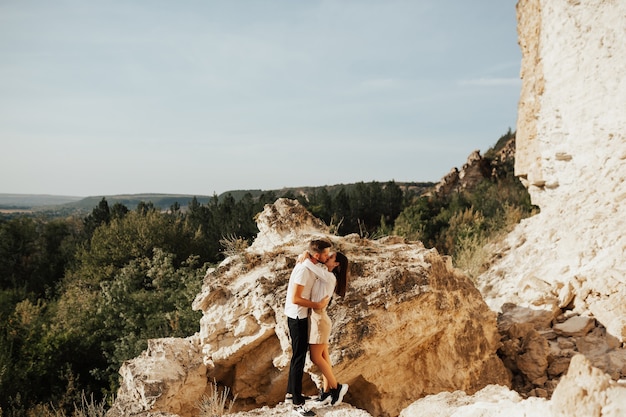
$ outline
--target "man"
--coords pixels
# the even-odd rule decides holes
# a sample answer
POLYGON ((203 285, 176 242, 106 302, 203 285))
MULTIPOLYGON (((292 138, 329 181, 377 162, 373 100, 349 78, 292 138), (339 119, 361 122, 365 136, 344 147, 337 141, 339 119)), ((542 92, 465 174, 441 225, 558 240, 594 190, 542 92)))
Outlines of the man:
MULTIPOLYGON (((302 381, 304 374, 304 368, 308 346, 308 309, 323 309, 328 305, 330 298, 326 297, 319 302, 311 302, 311 291, 316 278, 315 274, 301 263, 297 263, 292 272, 289 281, 285 306, 285 314, 287 315, 292 347, 292 355, 289 372, 287 395, 291 394, 295 414, 302 416, 315 416, 315 413, 305 407, 305 399, 302 394, 302 381)), ((329 259, 331 243, 325 240, 314 239, 309 244, 307 249, 311 262, 321 267, 329 259)))

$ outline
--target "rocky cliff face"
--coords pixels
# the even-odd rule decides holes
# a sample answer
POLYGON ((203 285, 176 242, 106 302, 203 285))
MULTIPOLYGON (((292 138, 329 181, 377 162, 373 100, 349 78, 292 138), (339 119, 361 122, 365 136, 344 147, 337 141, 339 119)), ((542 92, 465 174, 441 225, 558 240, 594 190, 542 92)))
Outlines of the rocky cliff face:
POLYGON ((625 261, 626 237, 622 232, 626 211, 623 201, 626 197, 626 67, 626 3, 613 1, 523 0, 517 4, 519 41, 523 53, 522 70, 522 85, 517 128, 516 173, 527 185, 533 203, 540 207, 540 214, 523 221, 495 251, 494 264, 478 281, 480 290, 493 310, 499 312, 504 345, 500 352, 509 368, 523 377, 514 381, 514 387, 533 394, 549 395, 576 353, 582 353, 595 365, 617 379, 626 377, 623 346, 626 336, 626 267, 625 261))
POLYGON ((472 189, 481 181, 491 175, 491 171, 488 164, 480 154, 478 149, 470 154, 466 162, 460 170, 455 167, 436 184, 433 190, 434 194, 445 196, 468 189, 472 189))
POLYGON ((592 316, 601 322, 612 335, 623 341, 626 337, 626 307, 622 301, 626 295, 626 236, 622 231, 626 217, 626 97, 626 3, 611 1, 525 0, 518 4, 520 44, 523 52, 522 71, 523 85, 519 108, 517 136, 516 173, 527 183, 533 203, 541 208, 540 214, 524 221, 510 237, 499 255, 501 259, 482 277, 483 291, 496 311, 505 302, 550 309, 559 304, 559 295, 566 297, 575 311, 592 316))

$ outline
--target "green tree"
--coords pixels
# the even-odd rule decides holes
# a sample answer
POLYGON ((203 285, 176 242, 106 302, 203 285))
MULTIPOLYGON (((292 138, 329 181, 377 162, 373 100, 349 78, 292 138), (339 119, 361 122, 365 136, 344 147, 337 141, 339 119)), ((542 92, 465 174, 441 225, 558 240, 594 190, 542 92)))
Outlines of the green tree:
POLYGON ((84 226, 85 232, 88 238, 89 238, 98 227, 103 224, 108 224, 111 218, 111 215, 107 200, 103 197, 98 206, 93 209, 91 214, 87 216, 84 220, 84 226))
POLYGON ((199 262, 199 257, 189 255, 190 246, 184 244, 189 238, 183 219, 159 212, 145 204, 141 210, 129 212, 124 218, 111 220, 109 224, 98 227, 93 234, 90 244, 79 251, 76 267, 67 274, 63 284, 63 293, 54 311, 51 339, 55 340, 61 352, 70 352, 73 356, 73 371, 86 383, 108 392, 117 388, 117 370, 123 361, 139 354, 145 347, 147 338, 187 335, 195 331, 199 317, 196 313, 189 313, 191 303, 200 286, 207 266, 199 262))
POLYGON ((432 238, 432 233, 430 221, 438 211, 437 208, 429 198, 424 197, 416 199, 414 203, 406 207, 398 216, 395 221, 394 233, 401 236, 404 236, 410 240, 421 241, 427 244, 432 238))
POLYGON ((307 207, 310 212, 316 217, 322 220, 328 224, 330 224, 333 210, 332 198, 326 187, 322 187, 318 190, 312 192, 308 200, 307 207))
POLYGON ((129 213, 129 209, 123 204, 118 202, 116 202, 110 210, 110 219, 120 219, 124 217, 125 215, 129 213))
POLYGON ((389 181, 384 186, 382 190, 382 203, 383 201, 382 213, 386 223, 392 225, 403 209, 404 203, 404 194, 401 188, 393 181, 389 181))
POLYGON ((355 226, 352 220, 351 216, 350 197, 345 187, 342 187, 333 199, 332 204, 334 211, 330 223, 338 226, 338 230, 339 234, 344 235, 352 232, 356 230, 355 226))
POLYGON ((0 287, 5 289, 12 288, 24 288, 27 292, 32 290, 32 285, 29 281, 35 266, 33 260, 37 255, 37 245, 38 235, 36 221, 30 218, 23 217, 0 223, 0 287))

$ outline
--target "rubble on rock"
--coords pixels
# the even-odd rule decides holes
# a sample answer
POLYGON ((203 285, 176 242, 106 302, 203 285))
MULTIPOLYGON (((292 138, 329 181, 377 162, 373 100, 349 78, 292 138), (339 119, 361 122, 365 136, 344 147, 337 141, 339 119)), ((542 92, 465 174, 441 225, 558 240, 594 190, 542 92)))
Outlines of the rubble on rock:
POLYGON ((461 391, 445 392, 420 399, 402 411, 400 417, 434 416, 441 417, 465 416, 497 417, 506 415, 517 416, 588 417, 616 417, 626 415, 626 383, 614 382, 607 374, 592 366, 583 355, 576 355, 572 358, 569 370, 558 386, 551 401, 538 397, 524 399, 516 392, 502 386, 490 385, 471 396, 461 391))

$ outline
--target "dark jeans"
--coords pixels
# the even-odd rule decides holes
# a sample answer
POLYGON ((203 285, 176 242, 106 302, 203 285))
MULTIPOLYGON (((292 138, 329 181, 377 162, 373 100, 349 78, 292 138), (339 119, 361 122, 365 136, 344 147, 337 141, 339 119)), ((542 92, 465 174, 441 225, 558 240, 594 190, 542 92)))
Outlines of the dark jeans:
POLYGON ((292 394, 293 398, 293 403, 297 405, 305 403, 304 398, 302 396, 302 383, 304 372, 304 368, 308 346, 308 318, 302 319, 296 319, 288 318, 288 325, 291 339, 292 351, 292 356, 290 364, 287 392, 292 394))

